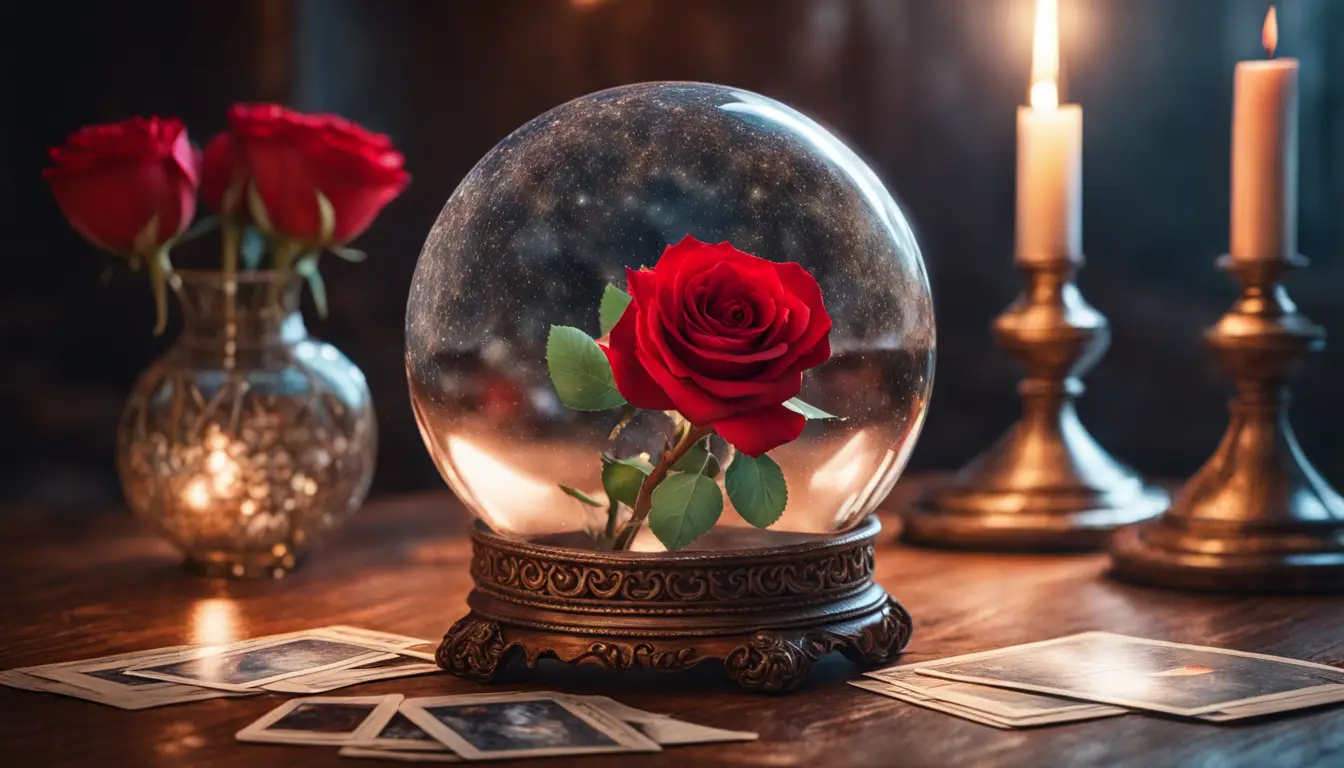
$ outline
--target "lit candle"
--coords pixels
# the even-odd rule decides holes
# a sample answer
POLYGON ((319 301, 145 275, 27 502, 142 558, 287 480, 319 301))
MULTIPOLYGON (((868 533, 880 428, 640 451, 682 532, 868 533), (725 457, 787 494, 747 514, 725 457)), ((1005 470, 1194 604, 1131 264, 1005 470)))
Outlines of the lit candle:
POLYGON ((1236 64, 1232 149, 1232 176, 1230 254, 1236 260, 1281 259, 1296 256, 1297 243, 1296 214, 1298 106, 1298 61, 1294 59, 1273 59, 1278 33, 1275 8, 1271 6, 1263 26, 1262 39, 1269 58, 1265 60, 1243 61, 1236 64))
POLYGON ((1018 148, 1016 257, 1019 262, 1034 263, 1081 258, 1082 217, 1081 213, 1082 133, 1082 112, 1079 105, 1059 105, 1059 52, 1057 0, 1038 0, 1035 24, 1030 105, 1018 109, 1018 148))

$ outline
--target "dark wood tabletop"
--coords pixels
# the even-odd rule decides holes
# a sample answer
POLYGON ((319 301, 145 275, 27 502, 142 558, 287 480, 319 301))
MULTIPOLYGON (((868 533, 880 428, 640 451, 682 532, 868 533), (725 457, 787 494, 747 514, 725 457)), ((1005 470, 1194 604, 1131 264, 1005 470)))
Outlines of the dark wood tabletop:
MULTIPOLYGON (((52 518, 40 509, 12 509, 0 521, 0 668, 6 669, 186 643, 226 641, 332 624, 348 624, 430 638, 439 637, 464 610, 469 580, 468 513, 447 492, 373 501, 299 572, 276 582, 206 581, 183 573, 171 548, 148 534, 121 509, 73 518, 52 518)), ((440 675, 375 682, 333 694, 360 695, 399 692, 409 696, 533 689, 607 694, 629 704, 709 725, 761 733, 757 742, 668 748, 661 754, 548 760, 544 765, 735 766, 1309 766, 1344 765, 1344 705, 1224 726, 1141 714, 1021 731, 1000 731, 846 686, 860 671, 838 656, 821 663, 803 689, 777 698, 743 693, 712 668, 672 676, 651 672, 622 677, 601 669, 552 666, 512 673, 492 687, 440 675)), ((877 562, 877 579, 913 613, 916 632, 903 661, 928 660, 1095 629, 1260 652, 1331 664, 1344 662, 1344 598, 1199 596, 1130 587, 1107 579, 1103 556, 1003 556, 915 550, 891 542, 896 523, 888 520, 877 562)), ((129 712, 71 698, 0 688, 0 740, 6 765, 195 766, 260 766, 359 765, 338 757, 335 748, 240 744, 233 734, 284 700, 279 694, 209 701, 129 712)))

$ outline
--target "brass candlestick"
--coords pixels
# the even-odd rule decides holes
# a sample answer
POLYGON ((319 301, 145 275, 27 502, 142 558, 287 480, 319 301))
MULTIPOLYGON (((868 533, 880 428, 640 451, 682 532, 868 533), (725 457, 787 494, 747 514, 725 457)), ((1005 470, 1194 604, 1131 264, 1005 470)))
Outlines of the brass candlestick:
POLYGON ((1027 290, 994 323, 995 338, 1027 372, 1018 389, 1023 401, 1023 416, 996 444, 957 473, 950 482, 932 488, 903 511, 903 538, 910 543, 953 548, 1016 551, 1081 551, 1101 548, 1115 528, 1159 514, 1168 501, 1165 492, 1147 486, 1136 474, 1109 455, 1081 425, 1073 401, 1084 389, 1079 378, 1094 366, 1110 343, 1107 319, 1084 301, 1073 280, 1082 258, 1063 258, 1017 263, 1028 274, 1027 290))
POLYGON ((1325 332, 1299 313, 1280 282, 1283 272, 1306 265, 1306 258, 1242 261, 1225 257, 1218 264, 1242 283, 1242 294, 1231 310, 1206 332, 1206 341, 1236 384, 1227 432, 1212 457, 1180 490, 1164 516, 1116 536, 1112 554, 1114 575, 1123 579, 1181 589, 1272 592, 1344 590, 1344 501, 1323 479, 1304 456, 1287 420, 1288 378, 1297 372, 1305 356, 1324 347, 1325 332))

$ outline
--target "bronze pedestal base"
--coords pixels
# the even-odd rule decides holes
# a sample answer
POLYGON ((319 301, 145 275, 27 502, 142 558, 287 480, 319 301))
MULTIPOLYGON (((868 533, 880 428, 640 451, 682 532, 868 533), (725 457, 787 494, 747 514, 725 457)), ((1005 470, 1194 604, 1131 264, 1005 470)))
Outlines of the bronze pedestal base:
POLYGON ((1170 509, 1159 518, 1117 536, 1112 549, 1113 576, 1150 585, 1196 590, 1254 592, 1344 592, 1344 499, 1327 484, 1302 453, 1287 418, 1288 382, 1307 354, 1324 347, 1325 332, 1298 312, 1279 281, 1284 271, 1305 266, 1305 258, 1240 261, 1225 257, 1219 264, 1242 282, 1242 294, 1234 306, 1206 334, 1205 340, 1236 383, 1227 431, 1213 455, 1176 495, 1170 509))
POLYGON ((1084 389, 1080 378, 1102 356, 1110 340, 1107 319, 1086 303, 1072 281, 1081 259, 1019 263, 1029 276, 1028 289, 994 323, 995 337, 1028 373, 1019 386, 1023 415, 999 441, 960 471, 951 482, 932 488, 902 512, 902 539, 913 544, 957 549, 1040 552, 1085 551, 1103 548, 1114 529, 1159 514, 1168 501, 1164 491, 1148 485, 1096 442, 1077 417, 1074 402, 1084 389))
POLYGON ((851 533, 766 549, 648 553, 585 550, 513 540, 493 533, 479 522, 473 533, 473 578, 476 586, 467 600, 471 610, 448 631, 437 653, 438 665, 454 675, 488 682, 507 665, 520 660, 533 668, 542 657, 573 664, 596 663, 621 672, 637 667, 674 671, 711 661, 721 663, 731 679, 747 690, 774 693, 791 691, 808 676, 814 661, 835 650, 858 663, 879 665, 903 650, 911 634, 910 615, 873 580, 873 542, 881 526, 872 516, 851 533))

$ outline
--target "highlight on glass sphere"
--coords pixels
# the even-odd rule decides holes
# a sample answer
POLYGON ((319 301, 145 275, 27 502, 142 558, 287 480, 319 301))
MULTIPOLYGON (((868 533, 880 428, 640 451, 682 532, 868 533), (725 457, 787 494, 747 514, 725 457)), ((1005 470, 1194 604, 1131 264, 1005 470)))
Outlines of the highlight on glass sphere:
POLYGON ((736 88, 696 83, 643 83, 583 96, 539 116, 507 137, 473 168, 444 206, 420 254, 408 302, 406 363, 412 403, 427 448, 446 481, 473 513, 499 534, 576 547, 645 551, 759 548, 846 531, 876 509, 901 474, 920 432, 932 384, 935 343, 933 308, 919 248, 903 213, 873 172, 847 147, 817 123, 777 101, 736 88))

